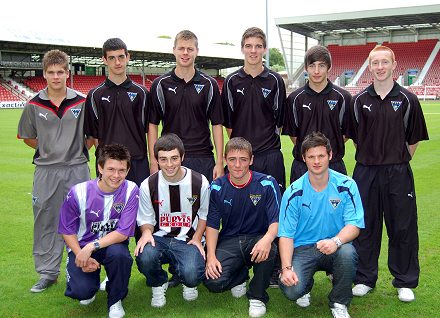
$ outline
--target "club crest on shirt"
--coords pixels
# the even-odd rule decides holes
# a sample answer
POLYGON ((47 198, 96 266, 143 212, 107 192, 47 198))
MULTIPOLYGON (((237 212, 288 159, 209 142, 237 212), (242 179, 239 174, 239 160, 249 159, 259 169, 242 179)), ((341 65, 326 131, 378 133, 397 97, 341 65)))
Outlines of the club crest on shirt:
POLYGON ((340 199, 329 199, 329 201, 335 210, 337 208, 341 201, 340 199))
POLYGON ((272 91, 266 88, 262 88, 262 92, 265 99, 270 93, 272 91))
POLYGON ((81 109, 71 109, 71 111, 74 117, 77 119, 81 111, 81 109))
POLYGON ((255 207, 258 204, 261 199, 261 195, 259 194, 250 194, 249 196, 251 200, 255 207))
POLYGON ((205 85, 199 84, 194 84, 194 86, 198 94, 201 92, 205 85))
POLYGON ((124 206, 124 203, 115 203, 114 205, 113 203, 113 208, 116 212, 120 214, 124 208, 125 204, 124 206))
POLYGON ((127 92, 128 95, 130 100, 132 101, 130 102, 133 102, 137 95, 137 93, 131 92, 127 92))
POLYGON ((338 101, 336 100, 327 100, 328 105, 331 111, 332 110, 336 107, 338 101))
POLYGON ((38 199, 38 197, 32 195, 32 204, 35 205, 38 199))
POLYGON ((400 108, 400 107, 402 103, 402 101, 391 101, 391 104, 395 112, 396 111, 400 108))
POLYGON ((187 197, 188 200, 191 205, 193 205, 196 201, 198 199, 198 195, 192 195, 192 197, 187 197))

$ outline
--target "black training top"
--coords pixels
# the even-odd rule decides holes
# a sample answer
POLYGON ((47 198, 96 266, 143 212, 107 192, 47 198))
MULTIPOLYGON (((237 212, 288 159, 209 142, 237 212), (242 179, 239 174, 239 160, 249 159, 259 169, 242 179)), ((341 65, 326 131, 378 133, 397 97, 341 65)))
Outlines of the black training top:
POLYGON ((126 146, 130 152, 132 159, 138 160, 147 157, 148 149, 147 151, 146 135, 148 128, 148 120, 150 104, 148 90, 144 87, 132 81, 128 78, 120 85, 115 84, 107 78, 105 82, 90 91, 87 96, 85 111, 85 123, 84 127, 85 133, 88 137, 98 138, 100 146, 113 143, 118 143, 126 146))
POLYGON ((381 165, 406 163, 410 161, 411 157, 408 149, 408 145, 412 145, 420 141, 429 139, 424 117, 419 101, 415 95, 395 82, 393 87, 389 94, 382 100, 380 96, 375 92, 373 84, 352 98, 350 109, 348 136, 357 144, 356 153, 356 161, 361 164, 366 165, 381 165))
POLYGON ((210 120, 212 125, 222 125, 224 121, 223 110, 221 106, 219 89, 216 80, 197 69, 194 76, 189 82, 177 77, 174 70, 157 78, 153 82, 151 89, 152 107, 150 117, 151 124, 159 125, 161 119, 163 124, 162 134, 167 133, 174 133, 182 139, 185 149, 185 155, 187 158, 192 157, 199 157, 212 156, 213 147, 211 142, 209 124, 210 120))
POLYGON ((341 160, 344 156, 345 151, 344 136, 346 134, 348 115, 347 111, 350 104, 351 96, 348 92, 328 81, 327 85, 322 91, 318 93, 311 89, 308 83, 303 87, 298 89, 290 94, 287 100, 285 112, 286 112, 282 133, 297 138, 293 151, 293 155, 295 159, 302 161, 301 148, 303 140, 309 133, 318 131, 323 133, 330 141, 333 155, 332 162, 341 160))
POLYGON ((222 93, 222 101, 225 112, 226 121, 225 126, 232 129, 232 133, 231 137, 242 137, 248 140, 252 144, 253 152, 257 154, 273 150, 279 150, 281 146, 279 131, 283 123, 283 112, 286 95, 285 85, 281 75, 264 67, 263 72, 254 78, 245 72, 242 68, 228 75, 224 82, 222 93))

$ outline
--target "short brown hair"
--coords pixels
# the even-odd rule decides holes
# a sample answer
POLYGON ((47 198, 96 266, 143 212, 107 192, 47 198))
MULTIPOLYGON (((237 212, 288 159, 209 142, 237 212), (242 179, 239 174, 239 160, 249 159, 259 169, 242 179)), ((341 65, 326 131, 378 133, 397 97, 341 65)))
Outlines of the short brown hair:
POLYGON ((43 71, 47 70, 49 66, 55 65, 59 65, 62 66, 65 71, 69 71, 69 59, 68 55, 64 52, 57 49, 53 50, 51 50, 45 53, 42 62, 43 67, 43 71))
POLYGON ((119 38, 110 38, 104 42, 102 51, 103 53, 103 57, 106 58, 107 58, 107 52, 111 51, 115 51, 123 49, 126 56, 128 55, 127 45, 119 38))
POLYGON ((263 42, 263 47, 266 48, 266 36, 265 34, 260 28, 256 27, 253 27, 249 28, 243 33, 241 42, 241 46, 243 49, 245 41, 245 40, 250 37, 255 37, 260 38, 263 42))
POLYGON ((224 153, 225 158, 226 158, 229 152, 232 151, 239 151, 243 150, 249 153, 249 158, 252 158, 253 154, 252 147, 249 141, 242 137, 234 137, 229 140, 226 144, 225 149, 225 155, 224 153))
POLYGON ((303 143, 302 141, 301 150, 302 156, 305 156, 305 154, 309 149, 317 147, 324 146, 326 149, 328 155, 330 155, 331 151, 332 151, 330 142, 329 140, 323 133, 319 132, 312 132, 305 137, 303 143))
POLYGON ((328 69, 330 69, 332 64, 331 55, 329 51, 325 46, 319 45, 315 45, 307 50, 307 51, 304 58, 304 65, 306 69, 308 65, 312 64, 317 61, 321 61, 325 63, 327 65, 328 69))
POLYGON ((130 169, 131 163, 131 156, 129 151, 124 145, 118 144, 110 144, 99 147, 99 153, 97 161, 98 165, 102 168, 104 168, 105 162, 110 159, 116 160, 119 161, 126 161, 127 163, 127 170, 130 169))
POLYGON ((159 138, 158 139, 154 145, 154 155, 157 161, 158 157, 158 152, 161 151, 171 151, 175 149, 177 149, 180 155, 181 159, 182 159, 185 153, 185 151, 184 146, 182 141, 176 134, 172 133, 168 133, 163 135, 159 138))
POLYGON ((371 63, 371 57, 372 53, 374 53, 378 51, 386 51, 390 52, 392 61, 393 63, 395 60, 395 56, 394 51, 390 48, 386 46, 380 45, 378 46, 377 46, 371 50, 368 57, 369 59, 369 63, 371 63))
POLYGON ((176 47, 178 39, 179 40, 183 40, 187 41, 190 40, 194 40, 196 48, 198 48, 198 39, 196 35, 191 31, 187 30, 181 30, 176 36, 174 42, 174 47, 176 47))

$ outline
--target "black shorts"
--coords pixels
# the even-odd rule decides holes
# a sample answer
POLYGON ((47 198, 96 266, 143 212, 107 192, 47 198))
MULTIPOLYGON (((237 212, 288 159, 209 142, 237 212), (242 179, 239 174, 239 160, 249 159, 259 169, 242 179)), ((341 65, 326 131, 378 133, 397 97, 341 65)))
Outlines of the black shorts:
MULTIPOLYGON (((302 161, 296 159, 292 162, 290 178, 290 183, 292 183, 301 177, 301 176, 308 171, 306 164, 302 161)), ((330 162, 329 168, 345 175, 347 175, 347 171, 343 160, 338 160, 340 161, 330 162)))
POLYGON ((280 187, 281 194, 283 194, 285 190, 286 182, 284 161, 282 152, 280 150, 271 151, 266 153, 255 155, 254 153, 254 158, 252 166, 250 168, 251 170, 269 175, 275 178, 280 187))
POLYGON ((209 183, 211 183, 213 178, 213 171, 215 164, 214 158, 212 157, 191 157, 189 158, 185 157, 181 165, 202 174, 208 179, 209 183))

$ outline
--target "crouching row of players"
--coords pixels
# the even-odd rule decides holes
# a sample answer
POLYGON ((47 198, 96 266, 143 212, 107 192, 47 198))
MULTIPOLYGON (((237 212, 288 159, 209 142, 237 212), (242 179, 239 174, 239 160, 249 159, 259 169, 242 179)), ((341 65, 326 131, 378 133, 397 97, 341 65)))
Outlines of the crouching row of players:
POLYGON ((332 154, 329 140, 322 133, 311 133, 302 143, 302 155, 309 171, 288 187, 282 198, 275 178, 249 170, 253 160, 251 144, 241 137, 230 139, 225 148, 225 159, 229 173, 209 184, 205 177, 181 165, 184 155, 183 143, 175 134, 167 134, 159 138, 154 147, 154 153, 161 170, 144 181, 139 190, 134 183, 124 179, 130 167, 130 156, 125 146, 109 145, 103 147, 98 160, 100 178, 75 185, 69 193, 61 209, 59 233, 63 235, 68 248, 67 281, 66 296, 79 300, 83 304, 91 304, 100 286, 100 268, 104 265, 108 278, 107 286, 109 317, 123 317, 125 313, 121 301, 126 297, 133 260, 128 249, 128 238, 135 234, 135 222, 141 228, 134 253, 139 271, 145 275, 147 285, 152 288, 151 306, 162 307, 166 304, 166 293, 168 286, 167 272, 161 268, 163 264, 171 264, 183 287, 183 298, 189 302, 198 298, 197 286, 202 282, 209 291, 217 293, 229 290, 237 298, 246 295, 249 300, 249 317, 262 317, 265 313, 269 297, 267 291, 277 252, 274 240, 279 236, 279 250, 281 258, 280 286, 287 299, 308 301, 313 284, 313 275, 318 269, 333 273, 333 287, 329 295, 330 308, 334 317, 349 317, 347 309, 353 297, 351 289, 356 270, 357 253, 350 243, 364 226, 363 210, 357 186, 352 179, 328 168, 332 154), (251 266, 254 274, 246 287, 251 266))

